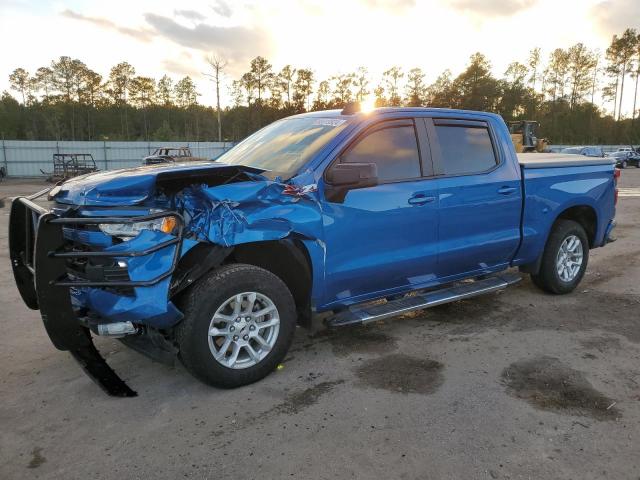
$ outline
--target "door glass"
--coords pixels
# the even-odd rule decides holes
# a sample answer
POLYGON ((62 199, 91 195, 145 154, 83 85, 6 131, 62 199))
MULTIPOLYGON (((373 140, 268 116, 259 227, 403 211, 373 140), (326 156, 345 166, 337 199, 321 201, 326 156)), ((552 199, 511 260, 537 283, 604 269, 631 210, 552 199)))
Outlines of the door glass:
POLYGON ((378 178, 380 183, 416 178, 421 176, 419 152, 414 127, 410 125, 383 128, 370 133, 360 140, 341 157, 342 163, 373 163, 377 164, 378 178))
POLYGON ((450 125, 437 125, 435 128, 442 155, 444 174, 449 175, 469 174, 485 172, 497 164, 488 129, 483 127, 456 126, 450 125))

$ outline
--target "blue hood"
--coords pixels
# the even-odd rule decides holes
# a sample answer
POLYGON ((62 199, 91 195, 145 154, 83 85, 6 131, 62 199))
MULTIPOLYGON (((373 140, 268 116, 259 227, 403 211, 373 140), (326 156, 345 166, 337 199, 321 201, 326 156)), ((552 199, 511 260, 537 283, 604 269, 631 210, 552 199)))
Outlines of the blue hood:
POLYGON ((260 169, 238 165, 228 165, 217 162, 191 162, 179 164, 162 164, 93 173, 73 178, 54 188, 50 194, 51 198, 59 203, 86 206, 127 206, 138 205, 142 203, 155 193, 156 184, 159 180, 170 181, 174 179, 190 178, 201 179, 205 176, 211 174, 231 177, 241 172, 252 174, 259 174, 265 171, 260 169))

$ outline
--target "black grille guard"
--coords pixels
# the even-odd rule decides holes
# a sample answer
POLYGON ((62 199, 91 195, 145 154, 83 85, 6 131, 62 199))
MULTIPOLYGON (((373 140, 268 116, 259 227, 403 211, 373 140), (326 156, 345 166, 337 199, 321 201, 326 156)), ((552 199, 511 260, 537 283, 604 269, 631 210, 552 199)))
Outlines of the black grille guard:
POLYGON ((82 325, 73 311, 69 291, 70 287, 141 287, 154 285, 173 274, 180 256, 183 235, 184 219, 178 212, 164 211, 143 216, 129 217, 61 217, 32 201, 47 192, 43 190, 29 197, 18 197, 13 200, 10 215, 9 242, 10 257, 17 287, 26 305, 33 310, 39 309, 46 330, 52 342, 57 349, 70 352, 81 365, 86 374, 100 386, 109 396, 130 397, 137 395, 109 366, 95 347, 89 329, 82 325), (62 227, 68 225, 127 224, 148 221, 173 215, 177 221, 177 233, 175 238, 141 251, 111 252, 102 251, 78 252, 63 251, 67 241, 64 237, 62 227), (68 278, 66 264, 67 258, 114 257, 135 257, 144 256, 174 245, 176 246, 171 266, 166 272, 150 280, 144 281, 87 281, 68 278))

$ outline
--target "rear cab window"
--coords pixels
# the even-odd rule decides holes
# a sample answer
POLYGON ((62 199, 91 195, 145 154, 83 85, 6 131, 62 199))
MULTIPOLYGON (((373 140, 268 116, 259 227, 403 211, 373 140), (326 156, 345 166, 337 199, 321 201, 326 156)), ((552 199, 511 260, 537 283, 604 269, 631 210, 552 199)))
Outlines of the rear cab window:
POLYGON ((481 122, 448 121, 436 119, 433 124, 433 131, 440 149, 442 175, 464 175, 482 173, 493 169, 498 163, 488 124, 481 122))

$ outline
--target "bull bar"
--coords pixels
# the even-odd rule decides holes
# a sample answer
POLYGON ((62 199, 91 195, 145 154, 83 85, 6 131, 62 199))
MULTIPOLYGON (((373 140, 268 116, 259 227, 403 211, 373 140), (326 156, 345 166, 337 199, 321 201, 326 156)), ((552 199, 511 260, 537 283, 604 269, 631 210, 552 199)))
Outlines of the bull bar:
POLYGON ((79 321, 73 309, 69 289, 87 287, 99 288, 112 287, 144 287, 154 285, 173 274, 180 256, 183 237, 184 219, 177 211, 164 211, 142 216, 128 217, 63 217, 37 204, 33 201, 46 193, 48 189, 27 197, 18 197, 13 200, 10 215, 9 242, 10 257, 17 287, 25 303, 29 308, 40 311, 45 328, 56 349, 69 352, 79 362, 85 373, 109 395, 121 397, 132 397, 138 395, 109 366, 94 345, 90 330, 79 321), (174 238, 143 250, 125 251, 65 251, 64 247, 68 242, 63 233, 63 225, 128 224, 147 221, 169 216, 176 217, 177 232, 174 238), (66 263, 68 259, 141 257, 173 245, 175 249, 170 269, 152 279, 140 281, 88 281, 69 278, 66 263))

